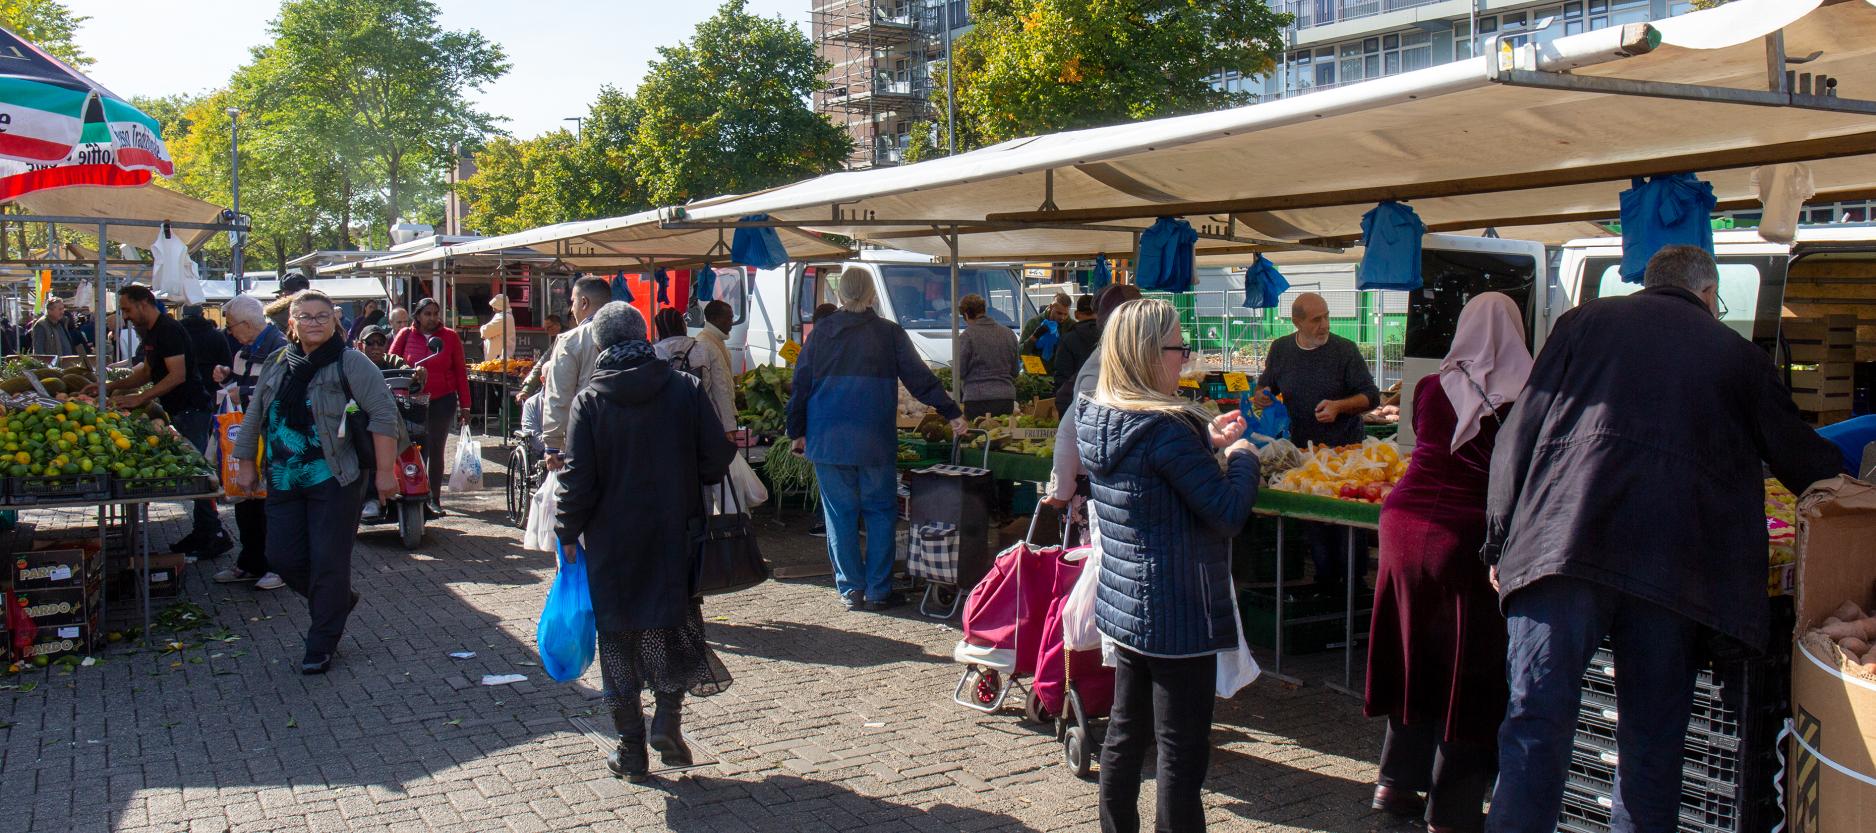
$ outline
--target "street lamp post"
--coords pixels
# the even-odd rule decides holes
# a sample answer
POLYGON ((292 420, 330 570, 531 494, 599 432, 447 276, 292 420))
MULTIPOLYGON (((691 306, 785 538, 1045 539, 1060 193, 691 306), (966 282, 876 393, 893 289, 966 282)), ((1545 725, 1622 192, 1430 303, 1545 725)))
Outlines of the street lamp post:
POLYGON ((565 117, 562 121, 572 121, 576 123, 576 142, 582 140, 583 136, 583 117, 565 117))
MULTIPOLYGON (((231 144, 230 148, 231 168, 231 210, 236 221, 241 217, 239 199, 238 117, 241 111, 236 107, 228 107, 225 111, 231 120, 231 144)), ((245 292, 247 288, 244 273, 244 256, 245 234, 243 230, 232 231, 232 277, 237 291, 245 292)))

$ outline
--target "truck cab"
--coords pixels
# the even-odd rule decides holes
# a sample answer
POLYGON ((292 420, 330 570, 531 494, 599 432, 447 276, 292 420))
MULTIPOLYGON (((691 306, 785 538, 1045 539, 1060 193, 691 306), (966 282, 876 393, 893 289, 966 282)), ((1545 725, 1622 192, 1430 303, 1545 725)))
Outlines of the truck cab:
MULTIPOLYGON (((812 329, 814 310, 822 303, 838 304, 835 286, 848 268, 859 268, 873 282, 878 314, 903 326, 918 352, 928 363, 948 367, 952 360, 952 311, 957 301, 951 294, 950 267, 916 253, 886 250, 863 252, 861 260, 821 264, 790 264, 774 270, 756 270, 747 300, 747 313, 731 339, 732 346, 743 346, 751 366, 785 364, 780 351, 786 342, 803 343, 812 329)), ((1017 264, 997 265, 971 264, 960 267, 956 298, 973 293, 985 298, 991 319, 1014 330, 1034 314, 1035 306, 1022 292, 1021 267, 1017 264)))

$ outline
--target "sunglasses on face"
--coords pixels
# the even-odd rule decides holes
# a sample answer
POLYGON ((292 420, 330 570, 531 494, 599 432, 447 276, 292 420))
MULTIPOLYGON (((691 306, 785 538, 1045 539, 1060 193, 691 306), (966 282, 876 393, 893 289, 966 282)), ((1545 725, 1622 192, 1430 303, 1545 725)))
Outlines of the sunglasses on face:
POLYGON ((1180 354, 1182 361, 1189 360, 1192 351, 1189 346, 1163 346, 1162 349, 1165 352, 1176 352, 1180 354))

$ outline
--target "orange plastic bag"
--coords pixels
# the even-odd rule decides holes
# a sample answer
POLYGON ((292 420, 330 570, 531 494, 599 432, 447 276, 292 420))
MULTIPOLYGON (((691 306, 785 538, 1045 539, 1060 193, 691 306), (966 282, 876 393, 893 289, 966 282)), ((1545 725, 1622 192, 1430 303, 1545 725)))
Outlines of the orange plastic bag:
MULTIPOLYGON (((244 414, 238 411, 230 411, 216 415, 216 433, 218 440, 220 477, 225 495, 230 498, 247 499, 257 499, 266 497, 265 479, 257 478, 254 490, 244 490, 238 485, 237 462, 233 456, 235 445, 235 432, 243 422, 244 414)), ((260 458, 256 462, 257 471, 264 467, 265 442, 260 444, 260 458)))

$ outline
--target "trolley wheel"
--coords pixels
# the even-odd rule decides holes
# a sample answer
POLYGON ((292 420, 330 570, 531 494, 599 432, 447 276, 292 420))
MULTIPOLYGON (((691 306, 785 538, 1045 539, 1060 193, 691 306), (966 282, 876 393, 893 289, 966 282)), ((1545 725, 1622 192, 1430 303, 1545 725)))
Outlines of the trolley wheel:
POLYGON ((419 499, 407 499, 398 502, 399 515, 398 526, 402 542, 407 550, 414 550, 421 545, 424 529, 424 512, 423 501, 419 499))
POLYGON ((1092 759, 1085 730, 1079 725, 1069 727, 1063 739, 1064 761, 1075 777, 1085 779, 1092 773, 1092 759))
POLYGON ((525 527, 531 499, 531 491, 532 465, 526 449, 518 444, 511 449, 508 461, 507 488, 507 516, 510 523, 518 527, 525 527))
POLYGON ((1037 694, 1032 687, 1027 694, 1024 712, 1025 722, 1037 724, 1048 724, 1051 717, 1041 704, 1037 694))

